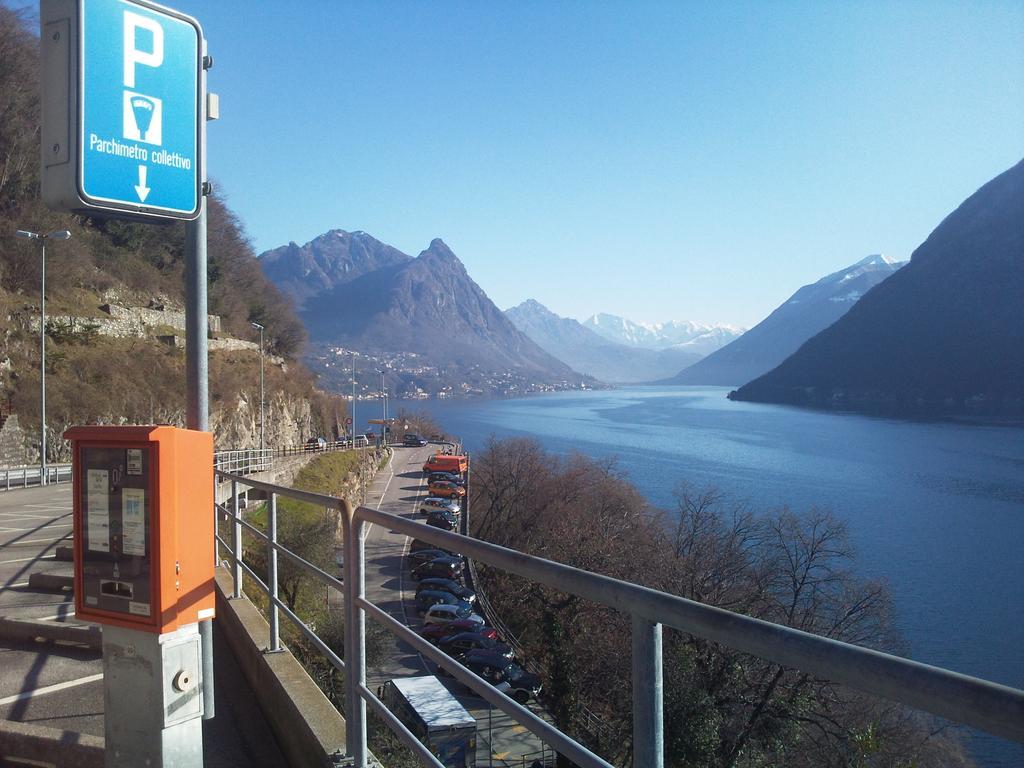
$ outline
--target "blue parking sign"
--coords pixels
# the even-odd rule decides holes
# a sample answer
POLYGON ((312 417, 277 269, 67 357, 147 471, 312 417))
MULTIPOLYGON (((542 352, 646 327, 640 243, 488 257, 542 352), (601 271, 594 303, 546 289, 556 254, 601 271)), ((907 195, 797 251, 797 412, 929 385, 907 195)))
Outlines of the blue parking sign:
POLYGON ((159 217, 194 218, 200 210, 202 178, 202 92, 202 31, 194 19, 150 3, 137 0, 80 0, 79 58, 78 193, 86 206, 120 209, 159 217))

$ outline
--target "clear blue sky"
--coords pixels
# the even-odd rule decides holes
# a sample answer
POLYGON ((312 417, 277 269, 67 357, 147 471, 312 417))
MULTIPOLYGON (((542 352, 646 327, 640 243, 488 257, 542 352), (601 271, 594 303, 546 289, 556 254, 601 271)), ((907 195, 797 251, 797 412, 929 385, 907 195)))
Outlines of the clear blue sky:
POLYGON ((362 229, 413 256, 441 236, 501 309, 532 296, 562 315, 580 318, 600 310, 646 321, 678 319, 755 324, 799 286, 877 251, 905 259, 949 211, 979 186, 1024 157, 1024 2, 639 3, 635 2, 306 2, 167 0, 202 21, 216 62, 209 86, 221 95, 222 119, 209 127, 210 174, 245 224, 258 252, 293 240, 302 243, 331 228, 362 229))

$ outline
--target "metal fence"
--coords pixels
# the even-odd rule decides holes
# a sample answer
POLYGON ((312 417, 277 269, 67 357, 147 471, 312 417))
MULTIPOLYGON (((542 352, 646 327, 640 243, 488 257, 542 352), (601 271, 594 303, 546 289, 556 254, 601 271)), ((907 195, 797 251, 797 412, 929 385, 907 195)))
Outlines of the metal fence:
POLYGON ((232 521, 231 541, 217 540, 230 552, 235 597, 241 597, 243 572, 249 575, 270 598, 270 649, 280 648, 279 621, 280 611, 338 669, 346 672, 347 749, 357 768, 367 767, 366 714, 368 705, 426 765, 443 767, 366 685, 365 650, 365 616, 369 616, 537 736, 542 742, 584 768, 611 768, 610 764, 497 690, 366 599, 364 585, 364 525, 371 522, 459 553, 505 571, 618 610, 632 616, 633 759, 636 766, 663 767, 661 641, 663 625, 865 692, 905 704, 1015 741, 1024 742, 1024 691, 789 628, 522 553, 366 507, 354 508, 345 500, 217 472, 221 479, 232 482, 231 508, 218 507, 218 512, 232 521), (305 501, 342 513, 346 577, 342 582, 279 545, 276 539, 278 495, 305 501), (343 661, 279 599, 277 592, 277 556, 285 556, 320 582, 343 593, 345 602, 345 645, 347 661, 343 661), (238 507, 238 488, 253 487, 269 494, 267 533, 242 520, 238 507), (266 584, 241 558, 243 529, 265 542, 268 563, 266 584))
POLYGON ((39 465, 12 467, 0 469, 0 490, 8 490, 33 486, 57 484, 72 481, 72 464, 49 464, 44 473, 39 465))
POLYGON ((235 475, 245 475, 272 469, 275 458, 297 455, 363 448, 372 445, 364 436, 358 436, 354 439, 344 439, 332 442, 318 443, 309 443, 299 446, 258 449, 238 449, 217 451, 214 455, 214 463, 215 469, 235 475))

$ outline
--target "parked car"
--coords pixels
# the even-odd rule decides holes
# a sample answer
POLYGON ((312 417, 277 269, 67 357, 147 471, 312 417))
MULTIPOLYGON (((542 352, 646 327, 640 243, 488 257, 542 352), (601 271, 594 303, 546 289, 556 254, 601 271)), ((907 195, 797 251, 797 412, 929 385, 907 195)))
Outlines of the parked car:
POLYGON ((455 579, 462 575, 462 563, 461 558, 447 557, 438 557, 431 561, 422 563, 412 570, 411 576, 415 580, 433 577, 451 579, 455 579))
POLYGON ((465 495, 466 491, 462 486, 450 481, 436 481, 428 483, 428 490, 431 495, 446 498, 460 498, 465 495))
POLYGON ((536 698, 542 689, 540 679, 535 675, 526 671, 516 663, 508 661, 504 656, 483 650, 476 650, 465 653, 459 660, 469 669, 492 684, 496 689, 502 691, 519 703, 524 704, 532 698, 536 698))
POLYGON ((445 591, 427 589, 429 590, 417 591, 416 598, 417 611, 422 616, 432 605, 441 604, 451 605, 459 607, 465 606, 471 608, 471 604, 445 591))
POLYGON ((428 476, 428 483, 432 482, 440 481, 453 482, 465 488, 466 483, 465 479, 454 473, 440 471, 438 472, 431 472, 428 476))
POLYGON ((469 620, 483 627, 484 619, 473 613, 469 604, 453 605, 439 603, 428 608, 424 616, 424 624, 447 624, 456 620, 469 620))
POLYGON ((427 525, 447 531, 454 531, 458 525, 458 516, 442 510, 434 510, 429 513, 426 520, 427 525))
POLYGON ((429 496, 420 501, 420 513, 426 514, 435 509, 447 510, 454 513, 459 513, 461 510, 461 504, 455 500, 429 496))
POLYGON ((327 446, 327 440, 323 437, 312 437, 307 440, 306 444, 307 448, 315 450, 324 450, 327 446))
POLYGON ((459 553, 450 551, 434 544, 417 539, 413 539, 410 545, 409 552, 412 553, 420 552, 426 550, 436 550, 448 555, 455 556, 459 556, 459 553))
POLYGON ((427 445, 427 441, 418 435, 413 433, 409 433, 404 436, 403 441, 403 446, 410 447, 422 447, 427 445))
POLYGON ((438 590, 447 592, 462 600, 472 603, 476 601, 476 593, 471 589, 454 580, 441 578, 426 578, 420 580, 417 586, 417 595, 424 590, 438 590))
POLYGON ((441 557, 451 557, 451 554, 440 548, 434 547, 435 548, 408 552, 407 557, 412 567, 422 564, 441 557))
POLYGON ((439 639, 437 644, 440 649, 449 655, 457 658, 466 653, 477 650, 483 650, 505 658, 508 662, 514 660, 514 652, 511 646, 477 632, 469 631, 444 636, 439 639))
POLYGON ((498 636, 497 630, 488 626, 482 626, 473 621, 469 621, 460 619, 446 624, 428 624, 419 631, 420 636, 434 643, 438 642, 442 637, 463 632, 472 632, 497 641, 498 636))

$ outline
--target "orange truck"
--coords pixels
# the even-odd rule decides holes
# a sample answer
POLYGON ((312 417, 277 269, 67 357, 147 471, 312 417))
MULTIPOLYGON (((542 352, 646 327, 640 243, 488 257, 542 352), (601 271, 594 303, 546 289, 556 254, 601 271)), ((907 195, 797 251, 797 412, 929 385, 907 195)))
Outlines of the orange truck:
POLYGON ((423 466, 423 471, 427 473, 434 472, 449 472, 455 474, 464 474, 468 469, 468 460, 466 456, 462 455, 447 455, 438 453, 430 457, 423 466))

